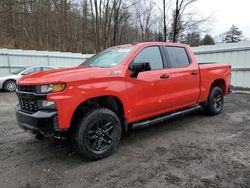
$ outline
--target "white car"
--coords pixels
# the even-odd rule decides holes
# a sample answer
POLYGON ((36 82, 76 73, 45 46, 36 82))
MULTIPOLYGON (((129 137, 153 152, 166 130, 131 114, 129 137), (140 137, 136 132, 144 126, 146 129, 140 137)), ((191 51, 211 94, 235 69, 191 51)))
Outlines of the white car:
POLYGON ((34 67, 25 68, 25 67, 13 72, 10 74, 6 76, 0 77, 0 89, 2 89, 9 92, 12 92, 16 90, 16 81, 24 75, 26 75, 32 73, 41 71, 45 71, 49 70, 56 69, 55 67, 45 66, 32 66, 34 67))

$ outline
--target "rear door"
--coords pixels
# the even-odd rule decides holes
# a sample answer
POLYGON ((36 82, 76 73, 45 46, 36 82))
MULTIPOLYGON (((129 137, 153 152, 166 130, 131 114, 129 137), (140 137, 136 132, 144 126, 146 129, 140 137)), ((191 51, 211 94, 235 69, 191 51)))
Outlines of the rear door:
POLYGON ((170 86, 171 88, 170 92, 168 89, 169 94, 167 104, 168 108, 174 109, 178 109, 194 105, 197 101, 200 93, 200 88, 199 84, 200 80, 199 73, 199 68, 195 60, 192 60, 188 54, 187 49, 183 47, 171 46, 163 46, 164 50, 171 67, 169 68, 170 72, 170 78, 169 80, 171 84, 170 86))

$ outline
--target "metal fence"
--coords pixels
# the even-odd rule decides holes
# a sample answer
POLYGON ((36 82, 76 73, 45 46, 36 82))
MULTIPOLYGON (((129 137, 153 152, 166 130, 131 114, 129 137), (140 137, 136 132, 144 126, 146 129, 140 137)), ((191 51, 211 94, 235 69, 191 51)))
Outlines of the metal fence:
POLYGON ((196 47, 192 49, 195 53, 199 63, 215 62, 220 63, 229 63, 232 67, 232 85, 237 87, 250 88, 250 41, 242 41, 244 42, 235 43, 231 43, 211 45, 196 47))
POLYGON ((9 49, 0 49, 0 76, 8 73, 16 69, 21 67, 40 66, 66 67, 76 66, 83 62, 92 56, 92 54, 71 53, 65 52, 55 52, 41 51, 29 50, 9 49))
MULTIPOLYGON (((192 48, 196 55, 199 63, 216 62, 228 63, 232 65, 232 85, 238 87, 250 88, 250 41, 244 41, 244 42, 224 44, 210 45, 192 48)), ((14 69, 22 67, 37 66, 47 65, 57 67, 67 67, 76 66, 90 57, 94 54, 69 53, 63 52, 55 52, 41 51, 27 50, 5 49, 0 49, 0 76, 4 74, 8 73, 14 69)))

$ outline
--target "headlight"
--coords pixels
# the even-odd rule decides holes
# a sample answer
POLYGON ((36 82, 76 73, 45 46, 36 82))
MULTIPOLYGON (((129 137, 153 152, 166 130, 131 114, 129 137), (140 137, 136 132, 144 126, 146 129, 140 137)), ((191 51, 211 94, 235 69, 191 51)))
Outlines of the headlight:
POLYGON ((40 86, 38 90, 39 93, 44 93, 59 92, 64 91, 66 87, 66 84, 64 83, 56 83, 58 84, 54 84, 44 85, 40 86))
POLYGON ((38 100, 38 108, 41 109, 55 109, 56 107, 55 103, 53 102, 55 101, 42 100, 38 100))

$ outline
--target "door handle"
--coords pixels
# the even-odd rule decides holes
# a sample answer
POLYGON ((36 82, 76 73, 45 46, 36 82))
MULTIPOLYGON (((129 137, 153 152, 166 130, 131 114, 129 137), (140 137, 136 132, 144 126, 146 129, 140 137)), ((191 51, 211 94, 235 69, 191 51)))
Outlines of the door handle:
POLYGON ((161 79, 165 79, 169 78, 169 75, 164 74, 160 76, 161 79))
POLYGON ((199 73, 195 71, 194 71, 190 74, 193 75, 197 75, 199 73))

